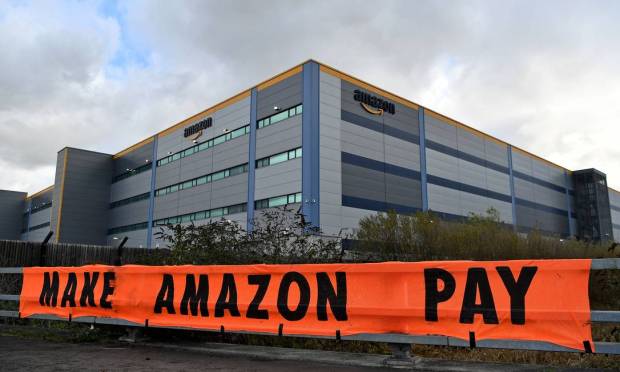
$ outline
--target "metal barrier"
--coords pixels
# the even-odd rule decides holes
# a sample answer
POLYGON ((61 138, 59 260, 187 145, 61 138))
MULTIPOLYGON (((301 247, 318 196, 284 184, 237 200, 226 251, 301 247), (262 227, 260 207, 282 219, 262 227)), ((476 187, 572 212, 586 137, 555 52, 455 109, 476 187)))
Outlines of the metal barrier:
MULTIPOLYGON (((502 340, 476 340, 472 345, 471 341, 451 337, 434 335, 422 336, 389 333, 385 334, 361 334, 339 336, 337 339, 389 343, 394 359, 405 360, 409 358, 409 353, 412 344, 440 346, 467 347, 483 348, 562 352, 584 352, 581 350, 573 349, 542 341, 502 340)), ((94 317, 74 317, 69 320, 52 315, 42 314, 27 317, 30 319, 35 319, 65 321, 95 325, 99 324, 143 328, 157 328, 180 329, 198 331, 215 331, 211 330, 183 327, 172 327, 156 326, 132 322, 121 319, 94 317)), ((611 311, 591 310, 591 323, 620 323, 620 311, 611 311)), ((620 270, 620 258, 592 259, 591 270, 620 270)), ((613 354, 620 355, 620 342, 612 342, 594 341, 596 354, 613 354)), ((0 310, 0 317, 19 318, 21 314, 17 311, 0 310)), ((22 274, 22 268, 0 268, 0 274, 22 274)), ((0 300, 19 302, 19 295, 0 294, 0 300)), ((334 337, 287 334, 285 336, 324 339, 334 339, 334 337)), ((275 336, 271 333, 250 332, 234 332, 240 333, 275 336)))

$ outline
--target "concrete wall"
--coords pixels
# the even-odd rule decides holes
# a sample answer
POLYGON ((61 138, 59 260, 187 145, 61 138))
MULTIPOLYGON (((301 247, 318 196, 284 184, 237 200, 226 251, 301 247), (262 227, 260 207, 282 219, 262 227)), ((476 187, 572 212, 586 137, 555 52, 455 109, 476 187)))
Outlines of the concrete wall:
POLYGON ((6 190, 0 190, 0 239, 15 240, 19 240, 22 227, 22 218, 26 195, 26 193, 6 190))

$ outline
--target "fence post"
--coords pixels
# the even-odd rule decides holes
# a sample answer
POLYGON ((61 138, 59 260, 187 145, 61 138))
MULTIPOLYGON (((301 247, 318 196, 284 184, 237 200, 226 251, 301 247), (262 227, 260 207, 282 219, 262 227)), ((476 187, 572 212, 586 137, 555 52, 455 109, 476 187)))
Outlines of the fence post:
POLYGON ((53 232, 49 231, 47 235, 41 244, 39 254, 39 261, 38 265, 41 266, 45 266, 46 262, 47 250, 47 245, 53 234, 53 232))
POLYGON ((387 343, 392 355, 383 362, 388 365, 410 365, 415 363, 416 359, 411 357, 411 349, 412 345, 408 343, 387 343))
POLYGON ((117 256, 114 263, 115 266, 121 266, 122 264, 122 256, 123 248, 128 239, 129 238, 125 236, 117 248, 117 256))

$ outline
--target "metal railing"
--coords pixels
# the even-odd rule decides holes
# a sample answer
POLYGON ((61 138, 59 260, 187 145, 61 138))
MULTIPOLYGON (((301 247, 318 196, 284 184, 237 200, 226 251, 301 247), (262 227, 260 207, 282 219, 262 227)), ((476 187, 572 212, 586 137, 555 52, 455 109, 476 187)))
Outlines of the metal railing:
MULTIPOLYGON (((284 334, 289 337, 348 340, 389 343, 395 359, 407 359, 412 344, 424 345, 502 349, 561 352, 578 352, 583 353, 583 351, 541 341, 505 340, 465 340, 453 337, 434 335, 421 336, 391 333, 381 334, 374 334, 364 333, 352 335, 342 335, 338 333, 333 336, 314 336, 290 334, 284 334)), ((121 319, 96 317, 92 316, 74 317, 69 320, 57 316, 44 314, 38 314, 27 317, 29 319, 35 319, 65 321, 95 325, 112 325, 141 328, 162 328, 214 332, 211 330, 185 327, 157 326, 128 321, 121 319)), ((613 311, 591 310, 591 323, 620 323, 620 311, 613 311)), ((620 270, 620 258, 592 259, 591 270, 620 270)), ((594 341, 594 350, 595 354, 613 354, 620 355, 620 342, 614 342, 594 341)), ((0 317, 20 318, 19 311, 0 310, 0 317)), ((0 268, 0 274, 22 274, 23 268, 0 268)), ((0 300, 19 302, 19 295, 5 294, 0 294, 0 300)), ((275 336, 273 333, 250 332, 233 332, 238 333, 275 336)), ((591 352, 589 345, 584 345, 587 352, 591 352)))

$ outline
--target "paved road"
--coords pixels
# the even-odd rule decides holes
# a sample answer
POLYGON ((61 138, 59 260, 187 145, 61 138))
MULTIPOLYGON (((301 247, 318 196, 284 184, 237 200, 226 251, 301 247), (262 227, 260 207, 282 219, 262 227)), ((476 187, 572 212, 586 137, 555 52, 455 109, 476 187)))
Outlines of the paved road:
POLYGON ((234 371, 293 371, 297 372, 310 371, 380 371, 389 369, 339 366, 307 362, 257 359, 207 355, 198 351, 164 349, 152 346, 115 344, 106 346, 98 344, 73 344, 27 339, 9 336, 0 336, 0 371, 21 371, 25 370, 48 371, 78 370, 101 371, 129 370, 134 371, 183 370, 234 371))

